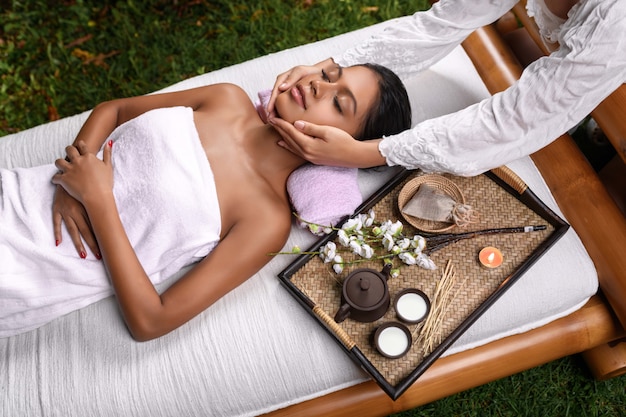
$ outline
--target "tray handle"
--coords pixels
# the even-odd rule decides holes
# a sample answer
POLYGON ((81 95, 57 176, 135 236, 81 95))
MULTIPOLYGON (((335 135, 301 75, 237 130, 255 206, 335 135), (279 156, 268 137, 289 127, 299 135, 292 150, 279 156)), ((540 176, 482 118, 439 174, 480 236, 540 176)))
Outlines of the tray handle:
POLYGON ((319 306, 314 306, 313 311, 326 325, 329 329, 333 331, 338 338, 344 345, 350 351, 356 344, 344 330, 319 306))
POLYGON ((502 167, 495 168, 490 171, 511 187, 521 195, 526 191, 528 187, 525 183, 516 173, 506 166, 500 166, 502 167))

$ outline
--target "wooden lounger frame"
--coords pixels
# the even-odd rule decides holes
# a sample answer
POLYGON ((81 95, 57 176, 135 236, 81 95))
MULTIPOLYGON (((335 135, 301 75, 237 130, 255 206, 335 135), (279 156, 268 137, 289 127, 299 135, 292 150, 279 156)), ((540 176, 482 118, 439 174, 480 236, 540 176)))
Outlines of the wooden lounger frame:
MULTIPOLYGON (((608 193, 595 172, 569 135, 563 135, 547 147, 532 155, 534 161, 568 221, 578 234, 596 266, 601 290, 584 306, 576 312, 537 329, 518 335, 507 337, 477 348, 439 359, 398 400, 392 401, 373 380, 273 412, 267 416, 316 416, 383 416, 417 407, 465 390, 574 354, 581 353, 596 379, 605 379, 626 374, 626 255, 626 219, 608 193)), ((516 81, 522 70, 518 61, 493 25, 476 31, 462 44, 492 95, 505 89, 516 81)), ((626 91, 623 85, 594 111, 593 116, 621 155, 626 161, 626 122, 622 117, 626 103, 626 91)), ((532 36, 536 35, 536 29, 521 3, 513 10, 532 36)))

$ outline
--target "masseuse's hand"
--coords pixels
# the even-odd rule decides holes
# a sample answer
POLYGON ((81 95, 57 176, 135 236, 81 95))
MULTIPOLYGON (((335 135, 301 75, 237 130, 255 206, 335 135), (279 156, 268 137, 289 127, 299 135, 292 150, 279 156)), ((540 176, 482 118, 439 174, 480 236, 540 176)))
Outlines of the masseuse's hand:
POLYGON ((86 252, 82 240, 83 239, 97 258, 101 258, 97 243, 92 231, 87 213, 84 207, 85 201, 97 199, 108 193, 112 193, 113 179, 112 168, 110 160, 111 154, 111 144, 105 146, 103 160, 99 160, 94 154, 86 151, 85 143, 79 142, 77 147, 71 146, 66 149, 68 159, 58 159, 55 163, 59 171, 52 179, 53 183, 58 185, 53 205, 53 211, 54 233, 57 244, 61 243, 61 223, 64 221, 77 251, 82 258, 86 258, 86 252))
POLYGON ((281 93, 291 88, 303 77, 312 74, 320 73, 323 69, 334 62, 331 57, 312 66, 300 65, 278 75, 274 84, 270 98, 268 102, 267 109, 269 117, 276 117, 274 106, 277 96, 281 93))
POLYGON ((345 131, 331 126, 322 126, 307 122, 296 121, 293 125, 281 119, 274 118, 269 121, 281 135, 283 139, 278 144, 305 159, 315 164, 323 165, 362 168, 384 165, 386 161, 377 148, 380 140, 357 141, 345 131))

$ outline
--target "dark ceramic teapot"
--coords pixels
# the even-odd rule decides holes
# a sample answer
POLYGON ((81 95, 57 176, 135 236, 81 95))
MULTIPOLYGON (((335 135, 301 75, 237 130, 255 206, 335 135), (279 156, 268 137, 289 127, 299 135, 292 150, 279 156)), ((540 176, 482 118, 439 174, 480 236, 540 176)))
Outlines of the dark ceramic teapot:
POLYGON ((343 283, 342 294, 342 304, 336 314, 334 319, 338 324, 349 317, 354 320, 362 322, 372 322, 384 316, 390 305, 390 297, 387 283, 392 265, 386 263, 383 270, 379 272, 369 268, 363 268, 357 269, 350 273, 345 279, 343 283))

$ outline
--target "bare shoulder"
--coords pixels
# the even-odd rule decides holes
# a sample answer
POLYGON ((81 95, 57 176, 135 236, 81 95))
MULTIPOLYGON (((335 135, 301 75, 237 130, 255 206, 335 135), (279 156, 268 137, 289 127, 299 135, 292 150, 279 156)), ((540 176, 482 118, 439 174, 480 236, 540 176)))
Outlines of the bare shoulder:
POLYGON ((239 102, 252 103, 249 97, 245 91, 239 86, 235 84, 229 83, 221 83, 208 86, 212 90, 209 92, 213 95, 218 95, 221 102, 228 101, 226 102, 232 101, 239 102))
POLYGON ((220 91, 223 94, 236 98, 241 99, 242 97, 249 101, 250 100, 246 92, 238 85, 231 83, 220 83, 212 85, 216 88, 215 89, 220 91))
POLYGON ((248 117, 257 112, 252 101, 244 90, 239 85, 228 83, 220 83, 207 86, 201 88, 200 94, 199 105, 193 109, 197 111, 223 118, 225 113, 228 116, 241 116, 248 117))

